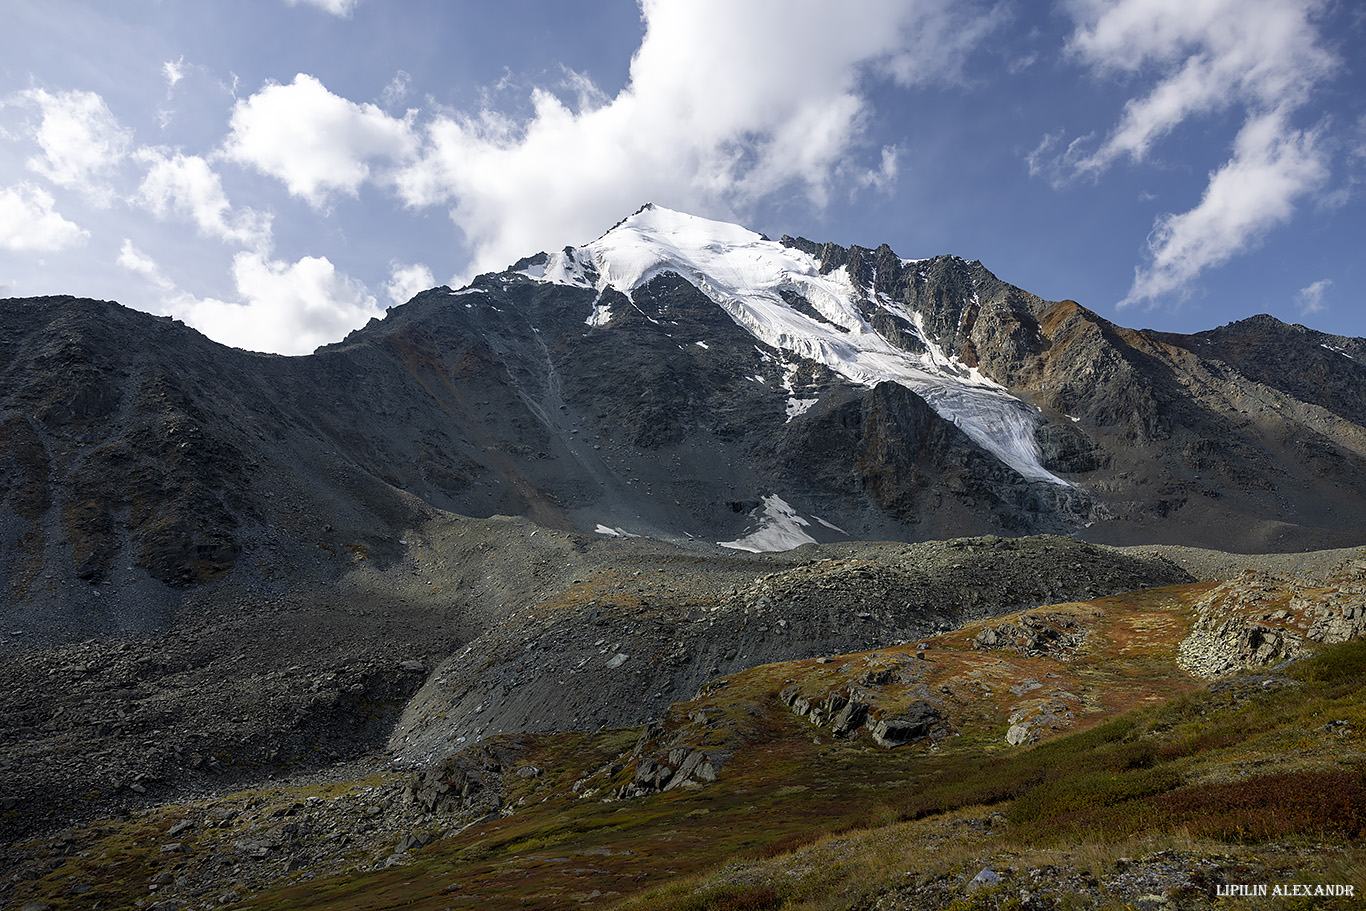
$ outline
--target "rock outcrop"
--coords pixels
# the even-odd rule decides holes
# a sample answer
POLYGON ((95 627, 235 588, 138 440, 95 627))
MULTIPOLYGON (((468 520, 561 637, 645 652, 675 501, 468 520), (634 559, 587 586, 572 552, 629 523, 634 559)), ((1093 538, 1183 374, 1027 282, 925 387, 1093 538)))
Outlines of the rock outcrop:
POLYGON ((796 715, 842 739, 854 738, 863 730, 875 744, 888 749, 902 746, 919 739, 943 735, 947 729, 941 707, 930 700, 909 695, 923 691, 925 687, 916 685, 925 672, 917 659, 901 656, 895 664, 866 672, 855 684, 839 686, 816 698, 804 694, 801 685, 788 686, 777 694, 779 700, 796 715), (884 694, 883 687, 896 687, 896 694, 884 694))
POLYGON ((1214 588, 1194 604, 1196 617, 1191 633, 1180 643, 1178 660, 1191 674, 1212 679, 1250 670, 1272 667, 1312 652, 1315 643, 1330 644, 1366 637, 1366 564, 1359 562, 1350 567, 1347 574, 1324 585, 1313 585, 1251 571, 1214 588))
POLYGON ((484 745, 455 755, 432 767, 419 771, 410 778, 403 790, 404 799, 422 813, 454 818, 468 822, 496 813, 502 808, 502 780, 519 753, 519 744, 515 741, 499 741, 493 745, 484 745))
POLYGON ((1065 655, 1079 647, 1085 639, 1086 632, 1075 619, 1057 613, 1027 614, 1021 616, 1016 623, 1004 623, 986 627, 973 639, 973 647, 984 649, 1011 649, 1022 655, 1035 656, 1046 654, 1065 655))
MULTIPOLYGON (((717 780, 719 771, 732 754, 728 749, 705 749, 698 746, 699 741, 706 739, 710 719, 703 714, 672 730, 657 722, 645 725, 637 742, 631 753, 593 775, 610 781, 624 770, 629 774, 629 780, 611 789, 607 799, 628 800, 683 787, 696 789, 717 780)), ((597 793, 602 784, 579 791, 586 795, 597 793)))

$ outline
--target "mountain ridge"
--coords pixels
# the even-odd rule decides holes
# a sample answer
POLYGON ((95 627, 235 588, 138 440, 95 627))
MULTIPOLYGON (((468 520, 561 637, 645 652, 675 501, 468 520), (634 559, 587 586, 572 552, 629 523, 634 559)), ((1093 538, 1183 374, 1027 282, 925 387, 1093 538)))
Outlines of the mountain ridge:
POLYGON ((177 591, 226 578, 240 563, 259 576, 293 564, 334 577, 361 548, 375 559, 398 559, 404 523, 433 509, 471 516, 523 515, 560 530, 644 535, 698 547, 772 532, 785 541, 879 538, 922 540, 961 534, 1059 532, 1112 543, 1168 542, 1248 551, 1348 545, 1361 539, 1351 511, 1366 507, 1366 384, 1366 345, 1259 316, 1191 336, 1122 328, 1072 301, 1047 302, 956 256, 904 261, 889 250, 763 236, 653 207, 633 214, 588 246, 522 261, 523 269, 480 275, 465 289, 434 288, 312 355, 288 358, 226 349, 171 320, 68 297, 10 300, 0 307, 0 428, 5 446, 0 564, 11 598, 37 606, 44 573, 118 584, 145 601, 174 603, 177 591), (781 523, 765 506, 774 496, 786 506, 781 523), (698 276, 707 261, 727 277, 698 276))

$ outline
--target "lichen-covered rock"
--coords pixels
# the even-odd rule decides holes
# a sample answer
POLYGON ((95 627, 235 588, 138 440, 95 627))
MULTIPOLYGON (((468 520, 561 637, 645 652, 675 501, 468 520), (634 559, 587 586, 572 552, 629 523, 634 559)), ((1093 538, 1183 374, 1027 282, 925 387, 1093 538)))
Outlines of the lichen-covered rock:
POLYGON ((877 720, 871 728, 871 735, 877 744, 886 748, 898 747, 922 737, 929 736, 942 717, 938 708, 925 700, 917 700, 897 715, 877 720))
POLYGON ((832 732, 836 737, 846 738, 852 736, 863 724, 869 709, 868 705, 855 699, 850 699, 834 716, 831 721, 832 732))
POLYGON ((1366 636, 1366 585, 1359 584, 1344 593, 1348 598, 1335 598, 1332 603, 1320 604, 1312 613, 1312 624, 1305 635, 1310 639, 1327 644, 1354 640, 1366 636))
POLYGON ((1063 614, 1051 613, 1028 613, 1020 616, 1017 623, 1008 622, 986 627, 979 632, 972 642, 972 648, 989 649, 1012 649, 1026 656, 1036 656, 1045 654, 1064 655, 1075 651, 1085 639, 1086 632, 1076 620, 1063 614))

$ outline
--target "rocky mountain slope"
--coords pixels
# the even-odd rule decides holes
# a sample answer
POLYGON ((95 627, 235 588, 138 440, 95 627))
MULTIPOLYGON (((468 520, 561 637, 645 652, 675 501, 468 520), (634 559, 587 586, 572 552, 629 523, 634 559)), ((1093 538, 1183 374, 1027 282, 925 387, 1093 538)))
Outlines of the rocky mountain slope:
POLYGON ((1187 573, 1161 558, 1135 557, 1068 539, 964 539, 944 544, 807 546, 791 554, 703 556, 648 542, 602 540, 548 531, 523 521, 448 519, 411 534, 426 563, 357 569, 345 584, 319 589, 310 583, 280 598, 196 601, 203 610, 162 633, 138 639, 96 639, 0 659, 0 760, 9 812, 0 819, 0 837, 28 834, 85 815, 319 770, 377 753, 388 762, 419 770, 495 736, 642 725, 721 674, 772 661, 908 641, 1004 610, 1188 579, 1187 573), (481 629, 473 627, 485 592, 491 601, 481 629))
POLYGON ((336 580, 356 562, 405 560, 404 530, 444 511, 469 516, 520 515, 552 528, 764 550, 842 539, 928 540, 962 534, 1056 532, 1111 543, 1169 542, 1247 551, 1347 545, 1359 539, 1366 484, 1363 341, 1331 337, 1261 317, 1190 337, 1126 330, 1069 301, 1045 302, 956 257, 902 261, 890 251, 762 238, 740 228, 646 207, 589 245, 531 258, 458 291, 435 288, 315 355, 290 359, 226 349, 177 324, 104 302, 56 298, 5 301, 0 311, 0 576, 15 631, 64 638, 164 626, 190 589, 232 578, 271 592, 285 579, 336 580))
MULTIPOLYGON (((1123 329, 1070 301, 1043 301, 954 256, 905 261, 891 251, 763 237, 743 229, 646 206, 591 243, 531 257, 460 289, 434 288, 312 356, 287 358, 225 348, 176 323, 102 301, 52 298, 0 301, 0 845, 22 861, 0 885, 0 902, 50 907, 209 906, 305 907, 320 876, 343 875, 323 891, 350 896, 349 879, 477 822, 436 865, 459 873, 476 904, 509 896, 554 907, 616 900, 646 884, 564 893, 540 849, 607 825, 625 802, 647 818, 623 843, 574 842, 587 877, 672 877, 677 837, 699 850, 686 872, 787 836, 802 839, 877 811, 872 792, 938 776, 921 751, 959 747, 945 774, 980 783, 990 762, 1204 686, 1211 675, 1313 660, 1323 644, 1363 633, 1358 550, 1304 550, 1359 544, 1366 531, 1366 344, 1259 317, 1189 337, 1123 329), (502 881, 528 871, 540 899, 502 881)), ((357 885, 382 904, 414 879, 357 885)), ((946 799, 923 812, 949 819, 971 805, 946 799)), ((1294 750, 1315 775, 1347 773, 1294 750)))

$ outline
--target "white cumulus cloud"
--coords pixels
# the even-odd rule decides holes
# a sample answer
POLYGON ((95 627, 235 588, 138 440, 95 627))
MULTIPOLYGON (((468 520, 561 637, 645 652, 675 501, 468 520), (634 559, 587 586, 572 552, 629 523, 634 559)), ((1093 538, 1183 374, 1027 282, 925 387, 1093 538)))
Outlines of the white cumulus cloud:
POLYGON ((135 246, 131 239, 125 238, 121 247, 120 255, 116 261, 119 266, 142 276, 164 293, 168 294, 176 292, 175 285, 163 272, 153 259, 135 246))
POLYGON ((40 121, 31 128, 31 137, 41 149, 41 154, 28 159, 27 167, 59 186, 80 190, 98 204, 107 205, 112 202, 113 192, 108 183, 108 176, 127 155, 132 141, 132 133, 120 125, 100 95, 89 91, 75 91, 52 93, 38 87, 19 93, 17 100, 39 108, 40 121))
POLYGON ((89 237, 89 233, 54 210, 55 201, 47 191, 28 183, 21 184, 0 189, 0 247, 14 252, 54 252, 83 244, 89 237))
POLYGON ((286 354, 304 354, 336 340, 374 316, 383 315, 375 299, 362 284, 338 271, 327 257, 304 257, 292 263, 270 259, 256 252, 240 252, 234 257, 233 274, 241 304, 211 300, 199 301, 184 308, 183 319, 215 340, 234 346, 286 354))
POLYGON ((404 264, 394 261, 391 265, 391 278, 385 287, 386 294, 395 305, 404 304, 418 293, 436 286, 432 271, 424 264, 404 264))
POLYGON ((117 264, 144 277, 160 294, 159 312, 175 316, 217 342, 249 350, 290 355, 308 354, 319 346, 337 341, 352 329, 383 313, 374 296, 359 282, 338 271, 327 257, 304 257, 295 262, 275 260, 257 251, 238 252, 231 266, 238 299, 231 301, 198 297, 178 287, 152 258, 125 238, 117 264))
POLYGON ((223 189, 221 179, 203 157, 145 147, 136 153, 137 159, 149 165, 149 170, 133 199, 161 219, 174 213, 191 218, 201 233, 224 241, 257 247, 267 246, 271 236, 270 217, 249 208, 234 213, 223 189))
POLYGON ((372 175, 370 162, 376 159, 404 159, 416 150, 416 140, 409 120, 392 117, 372 103, 357 104, 330 92, 316 77, 299 73, 291 84, 271 83, 249 98, 236 102, 230 121, 230 132, 224 143, 224 155, 239 163, 249 165, 282 181, 290 192, 317 207, 323 206, 334 191, 356 196, 361 185, 372 175))
POLYGON ((492 109, 439 115, 426 125, 421 157, 395 172, 399 193, 410 206, 444 204, 474 249, 474 271, 501 267, 532 251, 587 240, 646 200, 725 218, 769 194, 796 189, 819 207, 837 182, 887 184, 895 177, 896 156, 861 148, 871 108, 864 89, 869 78, 893 79, 905 85, 957 79, 964 54, 986 34, 994 18, 981 19, 981 6, 940 0, 906 0, 838 5, 812 0, 693 0, 683 3, 642 0, 645 35, 632 60, 628 85, 610 98, 574 73, 568 86, 574 106, 549 89, 534 89, 528 117, 510 117, 492 109), (865 150, 878 160, 870 167, 861 162, 865 150))

